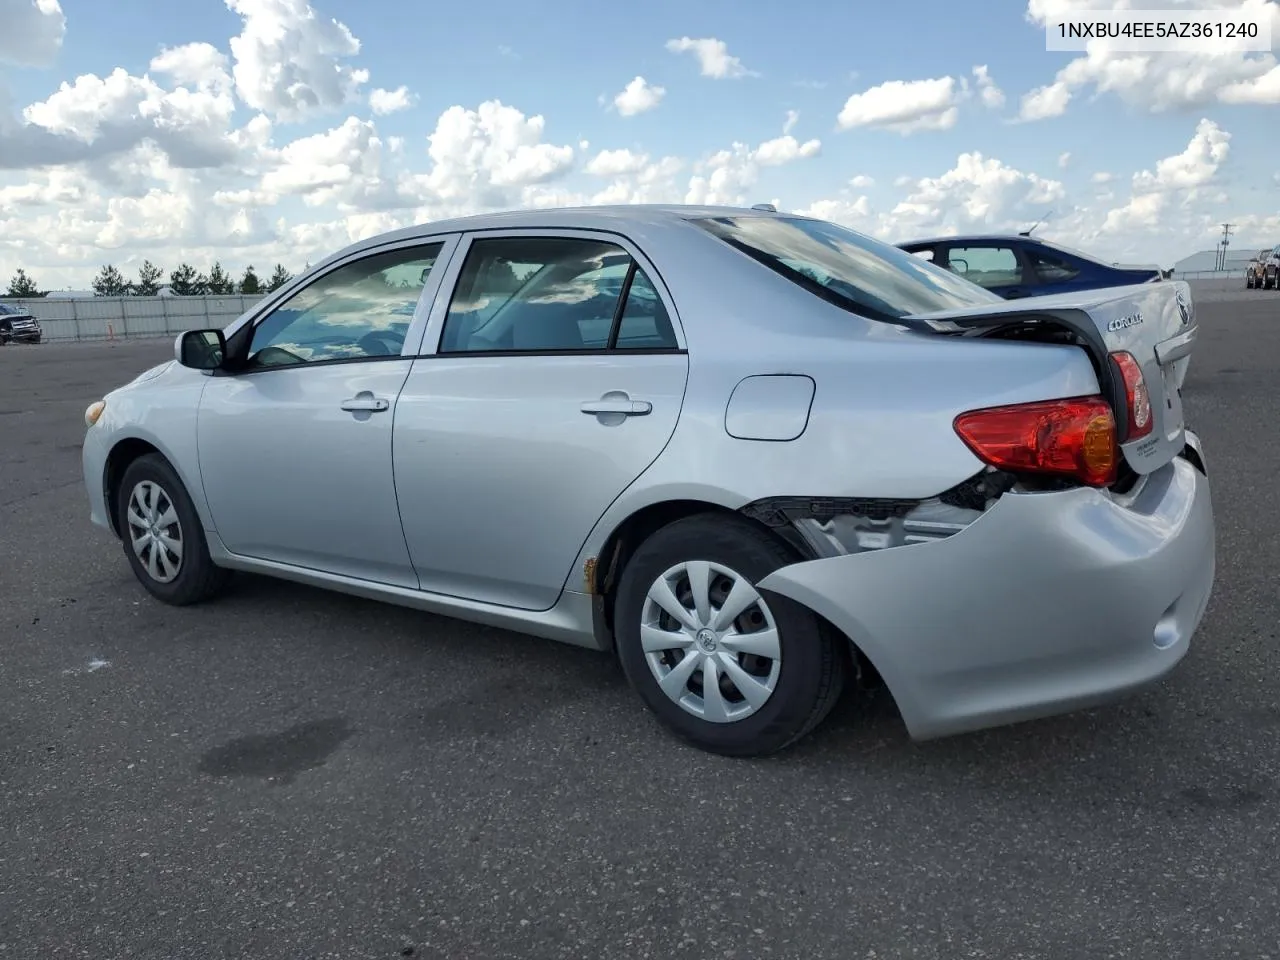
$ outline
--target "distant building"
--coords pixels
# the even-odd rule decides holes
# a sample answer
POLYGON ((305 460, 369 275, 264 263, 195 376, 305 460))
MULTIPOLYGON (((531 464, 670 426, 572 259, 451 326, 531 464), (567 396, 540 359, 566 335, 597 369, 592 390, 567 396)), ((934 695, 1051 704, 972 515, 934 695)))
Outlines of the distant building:
POLYGON ((63 290, 50 291, 45 295, 45 299, 51 300, 74 299, 91 299, 95 297, 95 293, 91 291, 63 290))
MULTIPOLYGON (((1218 270, 1218 260, 1220 252, 1217 248, 1198 252, 1179 261, 1173 266, 1174 275, 1201 272, 1213 272, 1218 270)), ((1250 247, 1234 244, 1228 249, 1226 262, 1222 272, 1242 272, 1260 247, 1250 247)))

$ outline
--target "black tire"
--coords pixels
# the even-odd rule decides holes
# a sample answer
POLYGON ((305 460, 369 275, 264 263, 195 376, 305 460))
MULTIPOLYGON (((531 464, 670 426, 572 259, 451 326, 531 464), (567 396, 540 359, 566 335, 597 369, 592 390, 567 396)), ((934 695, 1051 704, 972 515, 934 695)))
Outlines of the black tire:
POLYGON ((7 323, 0 326, 0 345, 4 345, 8 344, 11 338, 11 328, 7 323))
MULTIPOLYGON (((686 562, 707 561, 730 569, 752 584, 799 558, 769 534, 741 519, 712 515, 700 515, 676 521, 651 535, 629 560, 621 577, 614 607, 614 627, 619 659, 630 684, 667 729, 692 745, 717 754, 740 757, 761 756, 785 749, 818 726, 839 699, 845 680, 844 638, 834 637, 821 621, 803 606, 769 591, 758 591, 771 614, 779 637, 778 673, 773 693, 754 713, 732 722, 710 722, 684 708, 664 693, 641 645, 641 628, 646 598, 651 586, 670 568, 686 562)), ((684 689, 694 692, 693 683, 701 684, 700 672, 693 674, 684 689)))
MULTIPOLYGON (((163 456, 152 453, 135 459, 125 471, 117 495, 115 508, 123 549, 136 577, 153 596, 167 604, 183 606, 211 599, 223 590, 230 577, 230 571, 216 566, 211 559, 201 522, 189 495, 175 470, 163 456), (182 554, 173 578, 164 583, 150 572, 147 565, 134 549, 130 518, 130 501, 140 484, 153 484, 164 498, 158 504, 162 509, 165 501, 172 505, 178 523, 163 527, 171 542, 175 525, 177 529, 177 540, 182 546, 182 554)), ((157 549, 153 546, 143 553, 148 556, 157 549)))

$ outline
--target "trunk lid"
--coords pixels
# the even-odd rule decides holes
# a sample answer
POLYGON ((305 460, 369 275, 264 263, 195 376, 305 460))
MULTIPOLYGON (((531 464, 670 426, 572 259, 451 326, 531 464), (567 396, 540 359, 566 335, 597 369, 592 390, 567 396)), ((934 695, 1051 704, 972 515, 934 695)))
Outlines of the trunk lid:
POLYGON ((902 321, 913 328, 950 335, 987 336, 1044 327, 1066 330, 1077 336, 1093 355, 1101 389, 1115 411, 1123 456, 1129 467, 1139 474, 1150 473, 1171 461, 1185 446, 1185 428, 1181 391, 1198 329, 1190 287, 1184 280, 1085 291, 911 316, 902 321), (1149 395, 1153 424, 1151 432, 1137 440, 1127 440, 1127 403, 1122 375, 1110 356, 1121 351, 1130 353, 1140 365, 1149 395))

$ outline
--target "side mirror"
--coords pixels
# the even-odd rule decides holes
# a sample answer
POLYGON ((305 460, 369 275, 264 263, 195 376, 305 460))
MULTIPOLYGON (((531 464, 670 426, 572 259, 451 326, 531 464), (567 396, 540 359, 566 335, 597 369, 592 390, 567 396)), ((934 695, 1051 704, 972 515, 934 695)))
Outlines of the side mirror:
POLYGON ((223 332, 219 329, 187 331, 179 335, 175 344, 175 357, 178 363, 189 368, 208 371, 218 369, 223 365, 226 345, 223 332))

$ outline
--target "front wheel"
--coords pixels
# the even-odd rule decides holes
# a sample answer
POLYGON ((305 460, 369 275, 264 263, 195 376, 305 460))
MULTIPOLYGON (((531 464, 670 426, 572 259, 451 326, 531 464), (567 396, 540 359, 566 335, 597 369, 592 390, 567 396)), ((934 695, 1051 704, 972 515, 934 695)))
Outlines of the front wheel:
POLYGON ((200 519, 185 488, 173 467, 160 454, 148 454, 133 461, 125 471, 117 498, 117 522, 126 555, 137 578, 152 595, 166 603, 182 606, 210 599, 223 589, 231 574, 212 562, 200 519))
POLYGON ((733 756, 756 756, 775 752, 802 738, 827 716, 843 689, 845 661, 838 643, 814 614, 792 600, 757 589, 753 584, 797 559, 769 534, 737 518, 698 516, 674 522, 655 533, 633 554, 622 575, 614 611, 614 627, 620 660, 631 685, 664 725, 685 741, 711 752, 733 756))

